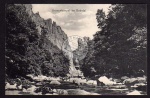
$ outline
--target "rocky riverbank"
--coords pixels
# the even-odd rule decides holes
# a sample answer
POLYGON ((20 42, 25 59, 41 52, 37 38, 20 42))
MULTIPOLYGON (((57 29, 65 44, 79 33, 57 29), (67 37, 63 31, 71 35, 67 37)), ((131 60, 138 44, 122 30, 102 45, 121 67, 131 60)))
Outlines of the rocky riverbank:
POLYGON ((116 79, 108 79, 107 77, 103 76, 99 78, 101 84, 97 84, 96 80, 90 80, 78 78, 69 78, 64 80, 64 79, 59 77, 55 78, 54 77, 38 76, 40 77, 38 80, 38 77, 33 77, 33 81, 26 80, 26 81, 26 83, 23 83, 23 81, 25 81, 25 80, 20 80, 22 83, 23 84, 18 85, 17 81, 14 80, 14 84, 12 84, 8 82, 6 82, 5 90, 6 90, 5 94, 8 95, 146 95, 146 88, 147 86, 146 77, 128 78, 130 77, 124 78, 122 76, 122 81, 120 78, 120 82, 117 82, 116 79), (102 79, 103 78, 105 79, 102 79), (113 84, 110 84, 111 83, 113 84))

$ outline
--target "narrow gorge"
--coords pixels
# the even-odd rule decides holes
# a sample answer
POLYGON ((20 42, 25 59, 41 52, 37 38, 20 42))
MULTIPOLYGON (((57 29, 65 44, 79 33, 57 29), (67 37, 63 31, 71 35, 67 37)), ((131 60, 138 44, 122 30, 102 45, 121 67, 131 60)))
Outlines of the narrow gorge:
POLYGON ((99 4, 95 5, 91 4, 6 4, 5 22, 6 26, 5 41, 5 95, 147 95, 147 24, 147 7, 143 4, 105 4, 107 5, 99 4))

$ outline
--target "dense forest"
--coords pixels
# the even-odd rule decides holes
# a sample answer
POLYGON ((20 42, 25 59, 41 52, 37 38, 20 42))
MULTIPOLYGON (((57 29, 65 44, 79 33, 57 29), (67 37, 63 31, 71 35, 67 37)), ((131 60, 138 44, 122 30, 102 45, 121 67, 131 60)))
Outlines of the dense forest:
POLYGON ((110 8, 108 15, 105 15, 104 11, 100 9, 97 10, 96 17, 98 25, 97 25, 100 30, 95 33, 97 34, 94 34, 94 38, 88 42, 88 52, 86 56, 83 60, 80 61, 81 68, 85 76, 89 76, 92 77, 96 75, 104 75, 110 77, 119 77, 124 75, 129 76, 141 76, 146 75, 147 49, 147 19, 146 5, 142 4, 112 4, 110 8))
POLYGON ((32 19, 27 12, 25 6, 21 5, 8 4, 7 6, 6 4, 6 39, 6 48, 5 46, 6 56, 5 54, 6 62, 5 71, 7 76, 13 78, 17 76, 25 77, 28 74, 40 75, 57 76, 64 76, 68 73, 69 67, 69 60, 63 54, 62 50, 61 50, 48 39, 45 37, 47 33, 47 28, 43 27, 40 28, 42 28, 41 33, 39 36, 36 26, 35 22, 32 19))

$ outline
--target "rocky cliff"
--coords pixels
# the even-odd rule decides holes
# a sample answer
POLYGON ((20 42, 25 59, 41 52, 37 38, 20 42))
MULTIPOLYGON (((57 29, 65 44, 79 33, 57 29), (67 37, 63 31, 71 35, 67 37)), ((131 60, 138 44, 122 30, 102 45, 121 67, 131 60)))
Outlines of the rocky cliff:
MULTIPOLYGON (((6 69, 10 76, 13 73, 9 73, 12 68, 12 62, 8 62, 10 61, 14 61, 13 65, 14 71, 18 71, 18 73, 19 73, 23 72, 21 68, 23 68, 24 72, 23 76, 24 75, 28 73, 41 74, 45 74, 53 76, 64 75, 67 71, 74 74, 76 70, 73 64, 73 54, 71 48, 67 39, 68 39, 67 35, 65 33, 61 28, 61 27, 56 24, 56 22, 52 21, 52 19, 48 18, 50 19, 45 20, 41 17, 40 17, 39 13, 33 13, 32 9, 32 5, 28 4, 13 4, 7 6, 6 21, 7 19, 7 34, 6 38, 7 44, 6 48, 7 54, 6 56, 8 60, 6 69), (22 62, 23 63, 25 62, 26 66, 21 66, 22 62), (69 65, 70 65, 70 69, 67 69, 69 65)), ((14 75, 18 75, 17 73, 13 72, 14 75)))
MULTIPOLYGON (((29 14, 32 19, 36 24, 36 28, 38 29, 38 33, 41 35, 42 26, 43 27, 47 29, 46 39, 47 38, 49 40, 60 49, 62 50, 64 55, 68 58, 70 62, 70 66, 69 73, 72 75, 77 75, 78 72, 74 66, 73 61, 73 54, 71 48, 69 44, 67 35, 65 33, 61 28, 61 27, 56 24, 57 23, 51 20, 53 19, 48 18, 50 19, 44 20, 44 19, 40 17, 39 13, 35 13, 35 15, 32 11, 32 5, 24 5, 26 8, 26 10, 29 14)), ((49 50, 51 50, 50 48, 49 50)))
POLYGON ((73 51, 73 56, 74 60, 78 59, 79 61, 83 59, 84 59, 84 58, 86 55, 88 51, 88 45, 87 44, 89 40, 89 37, 85 37, 81 38, 78 38, 78 48, 77 49, 73 51))
POLYGON ((73 52, 69 52, 63 53, 62 46, 67 48, 67 50, 71 51, 71 49, 68 41, 64 41, 68 39, 68 37, 67 36, 61 28, 60 26, 57 26, 56 22, 55 22, 50 19, 44 20, 44 19, 40 17, 39 13, 35 13, 35 15, 32 11, 32 5, 28 4, 8 4, 6 7, 6 31, 7 29, 6 36, 6 74, 11 77, 14 77, 20 75, 20 76, 24 76, 27 74, 32 74, 37 75, 41 74, 51 76, 65 76, 69 71, 70 60, 72 56, 70 56, 73 52))
POLYGON ((32 19, 36 24, 36 28, 38 29, 38 33, 41 34, 41 27, 47 28, 47 32, 48 32, 46 36, 50 41, 60 49, 62 49, 62 45, 65 45, 66 45, 68 49, 66 50, 71 50, 70 45, 69 47, 69 43, 66 42, 66 39, 68 39, 67 35, 65 33, 61 28, 61 27, 56 24, 57 23, 51 20, 53 19, 48 18, 50 19, 45 20, 41 17, 40 16, 38 12, 34 14, 32 11, 32 5, 28 4, 24 4, 24 5, 26 8, 26 10, 29 14, 32 19), (65 44, 64 43, 65 41, 65 44))
POLYGON ((29 14, 32 19, 36 24, 36 28, 38 29, 38 33, 41 35, 42 26, 43 27, 47 29, 47 31, 46 38, 48 39, 55 45, 64 52, 64 54, 70 61, 73 57, 73 54, 71 48, 67 39, 68 39, 67 35, 65 33, 61 28, 61 27, 56 24, 57 23, 51 20, 53 19, 48 18, 50 19, 45 20, 41 17, 40 16, 38 12, 34 14, 32 10, 32 5, 28 4, 24 4, 24 5, 26 8, 27 13, 29 13, 29 14), (68 51, 65 51, 66 50, 68 51))
POLYGON ((84 62, 82 60, 86 57, 88 50, 88 44, 87 44, 89 41, 89 37, 84 37, 82 38, 78 38, 77 42, 78 40, 77 44, 78 42, 78 46, 77 49, 73 51, 73 65, 78 69, 80 70, 77 71, 73 73, 76 73, 76 76, 78 73, 79 76, 83 76, 83 74, 81 70, 80 71, 82 63, 80 62, 84 62))

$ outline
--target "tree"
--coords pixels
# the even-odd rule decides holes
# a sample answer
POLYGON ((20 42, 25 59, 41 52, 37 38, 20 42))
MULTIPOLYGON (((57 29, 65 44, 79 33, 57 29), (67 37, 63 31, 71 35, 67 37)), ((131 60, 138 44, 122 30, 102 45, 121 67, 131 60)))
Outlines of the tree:
POLYGON ((24 77, 28 74, 41 75, 41 74, 51 76, 53 76, 57 74, 58 76, 62 74, 64 76, 69 70, 69 60, 64 56, 62 52, 57 46, 53 45, 51 41, 46 38, 47 30, 47 28, 43 27, 41 27, 41 35, 37 34, 38 31, 36 27, 36 21, 33 21, 32 18, 26 9, 26 7, 22 4, 8 4, 6 7, 6 31, 7 29, 6 36, 6 57, 5 55, 6 61, 6 68, 5 66, 6 73, 9 77, 14 78, 17 76, 21 76, 24 77))
MULTIPOLYGON (((145 40, 146 38, 146 13, 146 6, 141 4, 116 4, 118 5, 113 5, 109 13, 105 19, 106 24, 105 26, 101 25, 102 29, 94 38, 95 42, 95 55, 102 55, 100 56, 106 63, 106 70, 108 70, 108 72, 112 72, 118 74, 118 72, 123 75, 127 73, 127 74, 132 75, 130 74, 136 75, 139 71, 141 69, 147 71, 142 67, 147 65, 145 63, 146 61, 146 48, 141 49, 137 50, 133 50, 140 45, 137 43, 135 43, 135 39, 130 40, 137 34, 137 30, 140 29, 145 28, 145 32, 144 30, 139 33, 145 33, 144 35, 140 36, 142 40, 141 41, 145 40), (143 55, 141 57, 141 51, 143 55), (142 63, 137 63, 140 61, 142 63), (131 69, 129 73, 129 68, 131 69), (102 36, 105 36, 103 39, 102 36), (99 41, 101 42, 99 45, 99 41), (136 67, 137 69, 134 68, 136 67)), ((98 10, 97 15, 102 14, 98 10)), ((103 16, 102 19, 104 19, 103 16)), ((140 40, 141 39, 137 38, 138 39, 140 40)))
POLYGON ((27 48, 29 45, 29 44, 33 42, 33 43, 37 41, 38 37, 36 28, 34 23, 26 12, 25 9, 25 7, 20 5, 17 6, 12 4, 7 4, 9 5, 6 5, 6 40, 6 58, 7 56, 6 66, 7 68, 6 73, 9 73, 10 78, 11 77, 15 77, 16 75, 20 75, 25 76, 29 70, 31 71, 29 66, 30 64, 28 60, 27 60, 25 56, 26 54, 27 48))
POLYGON ((86 58, 90 59, 90 62, 94 62, 94 64, 88 64, 90 65, 83 64, 84 66, 83 67, 85 68, 89 66, 93 66, 96 70, 96 74, 104 75, 128 75, 128 76, 132 75, 136 76, 137 75, 146 75, 146 58, 147 58, 146 54, 147 36, 146 37, 147 31, 147 26, 146 22, 147 16, 146 9, 146 5, 142 4, 115 4, 111 5, 110 10, 107 16, 104 14, 103 10, 98 10, 96 14, 96 18, 98 23, 98 28, 100 28, 100 31, 96 32, 96 34, 94 34, 93 43, 93 47, 95 47, 91 50, 95 52, 90 57, 86 57, 85 59, 86 61, 86 58), (94 57, 94 59, 91 58, 94 57))

